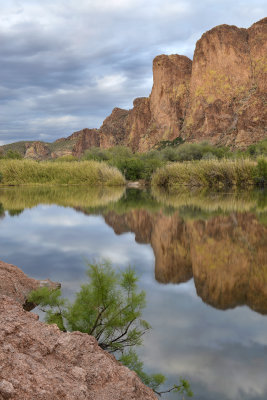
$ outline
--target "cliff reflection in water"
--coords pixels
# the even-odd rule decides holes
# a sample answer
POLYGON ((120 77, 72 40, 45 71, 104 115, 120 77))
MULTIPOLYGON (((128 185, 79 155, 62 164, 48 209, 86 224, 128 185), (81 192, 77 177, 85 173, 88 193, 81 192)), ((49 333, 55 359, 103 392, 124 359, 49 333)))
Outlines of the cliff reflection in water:
POLYGON ((267 315, 267 227, 261 224, 253 214, 247 212, 243 213, 233 213, 227 216, 216 216, 206 220, 186 221, 179 216, 178 212, 169 217, 161 213, 151 214, 144 210, 134 210, 126 214, 120 215, 113 212, 108 213, 105 218, 106 222, 119 234, 129 231, 134 232, 138 242, 151 244, 155 255, 155 278, 161 283, 178 283, 185 282, 193 277, 197 293, 203 301, 219 309, 226 309, 235 307, 239 305, 248 305, 251 309, 267 315))
POLYGON ((206 195, 202 193, 193 195, 185 193, 170 197, 166 193, 154 192, 154 198, 147 192, 131 190, 125 194, 123 189, 102 188, 92 189, 75 187, 71 188, 29 188, 22 188, 0 190, 0 203, 10 212, 39 204, 55 204, 73 207, 78 211, 88 214, 101 214, 108 225, 112 227, 115 233, 134 232, 137 242, 151 244, 155 257, 155 277, 158 282, 179 284, 194 278, 197 293, 205 303, 219 309, 233 308, 239 305, 245 305, 262 314, 267 314, 267 255, 266 194, 262 192, 206 195))

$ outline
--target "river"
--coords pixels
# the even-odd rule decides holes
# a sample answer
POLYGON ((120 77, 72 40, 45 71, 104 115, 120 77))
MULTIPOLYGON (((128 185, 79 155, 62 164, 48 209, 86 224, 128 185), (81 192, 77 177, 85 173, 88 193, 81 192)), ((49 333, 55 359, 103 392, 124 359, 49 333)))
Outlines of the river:
MULTIPOLYGON (((231 193, 184 192, 173 195, 157 190, 143 190, 118 188, 52 187, 12 187, 0 189, 0 240, 1 260, 16 265, 31 277, 42 279, 46 278, 61 282, 64 295, 72 299, 85 279, 86 263, 107 259, 118 269, 134 266, 140 279, 139 286, 146 291, 148 303, 143 316, 152 326, 139 352, 147 372, 162 373, 168 377, 167 386, 178 382, 180 376, 189 380, 196 400, 267 400, 267 192, 259 191, 231 193)), ((175 399, 178 395, 170 394, 165 399, 175 399)))

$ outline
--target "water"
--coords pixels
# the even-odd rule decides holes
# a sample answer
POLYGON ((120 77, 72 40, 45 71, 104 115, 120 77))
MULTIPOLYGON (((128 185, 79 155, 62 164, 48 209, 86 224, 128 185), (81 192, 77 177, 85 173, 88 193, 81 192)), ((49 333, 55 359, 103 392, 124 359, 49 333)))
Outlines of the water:
MULTIPOLYGON (((0 188, 0 247, 2 260, 19 266, 29 276, 39 279, 49 278, 61 282, 64 295, 72 298, 85 278, 86 260, 92 261, 107 258, 118 268, 122 269, 129 265, 135 266, 140 279, 140 287, 147 292, 147 306, 143 317, 154 327, 146 336, 140 354, 148 372, 161 372, 168 377, 167 386, 177 382, 179 377, 189 379, 196 400, 262 400, 267 398, 267 235, 267 196, 265 192, 227 193, 214 194, 200 193, 182 193, 172 196, 160 191, 154 192, 118 189, 91 189, 75 187, 53 187, 41 188, 0 188)), ((170 400, 178 397, 167 395, 170 400)))

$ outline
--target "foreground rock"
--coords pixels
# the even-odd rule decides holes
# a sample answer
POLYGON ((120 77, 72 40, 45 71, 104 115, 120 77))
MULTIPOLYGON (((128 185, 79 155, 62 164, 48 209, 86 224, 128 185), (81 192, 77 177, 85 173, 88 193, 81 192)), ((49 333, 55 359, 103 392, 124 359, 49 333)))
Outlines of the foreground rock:
POLYGON ((143 399, 151 400, 156 398, 152 390, 143 385, 135 373, 118 363, 113 356, 99 348, 96 340, 91 336, 77 332, 69 333, 63 333, 54 325, 48 325, 38 321, 38 317, 34 314, 24 311, 20 304, 10 297, 0 295, 0 399, 29 400, 79 400, 139 400, 143 399))
POLYGON ((31 291, 43 286, 54 288, 59 288, 61 284, 53 282, 48 279, 39 281, 34 279, 30 278, 26 275, 17 267, 13 265, 5 263, 2 261, 0 261, 0 295, 5 295, 10 297, 16 301, 23 306, 26 310, 30 310, 34 308, 34 304, 27 302, 27 297, 31 291))
POLYGON ((49 280, 39 281, 28 277, 17 267, 0 261, 0 400, 10 399, 19 400, 55 400, 59 399, 72 400, 113 400, 156 399, 154 392, 141 383, 137 375, 117 362, 114 357, 110 355, 99 347, 94 337, 78 332, 64 333, 59 330, 56 325, 48 325, 38 321, 38 316, 25 310, 34 307, 26 301, 29 292, 39 287, 46 286, 56 288, 60 285, 49 280))

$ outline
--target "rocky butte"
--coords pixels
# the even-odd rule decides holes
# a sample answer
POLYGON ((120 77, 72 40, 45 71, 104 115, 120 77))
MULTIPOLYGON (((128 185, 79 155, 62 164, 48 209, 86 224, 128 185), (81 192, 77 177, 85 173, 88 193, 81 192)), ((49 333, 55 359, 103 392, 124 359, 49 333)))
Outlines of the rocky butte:
POLYGON ((0 262, 0 400, 78 400, 156 400, 157 398, 153 391, 144 385, 134 372, 123 366, 111 355, 100 348, 94 337, 78 332, 66 333, 59 330, 56 325, 48 325, 37 320, 38 316, 25 310, 25 298, 32 289, 45 284, 53 287, 58 285, 49 281, 41 282, 29 278, 20 270, 14 266, 0 262))
MULTIPOLYGON (((188 142, 208 141, 215 145, 225 145, 235 148, 244 148, 267 137, 267 18, 263 18, 247 29, 226 25, 220 25, 203 34, 196 44, 193 61, 182 55, 158 55, 153 62, 153 87, 149 97, 135 99, 131 110, 114 108, 110 116, 105 119, 100 129, 83 129, 66 138, 41 146, 40 142, 22 143, 20 151, 24 156, 37 159, 54 158, 69 154, 80 156, 87 149, 93 146, 107 148, 117 145, 129 146, 134 151, 144 152, 152 148, 162 141, 182 138, 188 142)), ((2 145, 2 150, 6 151, 7 147, 2 145)))

